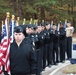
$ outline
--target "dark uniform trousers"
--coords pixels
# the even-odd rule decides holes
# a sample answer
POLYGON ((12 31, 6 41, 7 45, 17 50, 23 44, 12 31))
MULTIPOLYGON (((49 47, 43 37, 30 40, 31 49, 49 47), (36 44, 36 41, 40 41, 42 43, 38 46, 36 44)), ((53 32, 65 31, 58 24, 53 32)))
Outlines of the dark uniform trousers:
POLYGON ((67 57, 69 60, 72 56, 72 37, 67 37, 67 41, 66 39, 67 43, 67 50, 66 48, 67 55, 67 57))
POLYGON ((60 48, 60 60, 61 62, 65 61, 65 38, 64 40, 60 40, 60 44, 59 42, 60 48))
POLYGON ((41 32, 38 36, 39 42, 38 46, 39 44, 39 51, 37 53, 37 75, 41 75, 42 69, 43 69, 42 66, 43 52, 44 46, 44 39, 43 32, 41 32))
POLYGON ((44 44, 43 51, 43 62, 42 66, 43 64, 43 69, 47 68, 46 67, 46 61, 47 55, 46 44, 44 44))
POLYGON ((46 44, 47 56, 47 66, 52 65, 52 56, 53 46, 53 42, 49 42, 51 43, 46 44))
POLYGON ((39 47, 36 51, 37 63, 37 70, 36 75, 41 75, 42 69, 42 56, 43 52, 42 54, 43 50, 42 52, 42 45, 40 43, 38 44, 41 45, 41 47, 40 45, 39 47))
POLYGON ((42 52, 41 47, 40 49, 36 51, 37 59, 37 71, 36 75, 40 75, 40 74, 42 70, 42 52))
POLYGON ((65 49, 66 44, 65 46, 66 42, 66 33, 64 28, 63 27, 59 29, 60 34, 59 35, 59 40, 60 52, 60 62, 64 62, 65 60, 65 53, 66 47, 65 49))
POLYGON ((58 43, 53 43, 53 64, 58 63, 59 59, 58 61, 58 52, 59 54, 58 47, 58 43))

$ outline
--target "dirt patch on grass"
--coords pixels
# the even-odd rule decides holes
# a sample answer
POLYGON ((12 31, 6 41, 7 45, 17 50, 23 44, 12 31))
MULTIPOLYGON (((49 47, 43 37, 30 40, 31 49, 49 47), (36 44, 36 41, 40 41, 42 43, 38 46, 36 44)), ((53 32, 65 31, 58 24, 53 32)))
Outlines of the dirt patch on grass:
POLYGON ((64 68, 63 69, 63 73, 68 74, 72 74, 70 73, 76 74, 76 64, 73 64, 69 65, 64 68))

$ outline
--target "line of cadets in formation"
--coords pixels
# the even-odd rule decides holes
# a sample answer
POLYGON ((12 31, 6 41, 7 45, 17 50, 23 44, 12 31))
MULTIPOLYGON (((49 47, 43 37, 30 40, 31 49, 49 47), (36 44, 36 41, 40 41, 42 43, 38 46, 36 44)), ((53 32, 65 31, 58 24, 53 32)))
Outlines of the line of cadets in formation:
POLYGON ((25 32, 24 31, 25 36, 27 39, 29 43, 31 43, 33 50, 35 51, 37 63, 37 75, 41 75, 41 73, 47 66, 50 67, 53 65, 56 65, 60 62, 64 63, 66 58, 65 57, 65 52, 67 56, 67 59, 70 59, 72 55, 71 54, 72 39, 72 35, 70 34, 73 34, 74 29, 71 25, 71 22, 69 22, 66 24, 66 28, 64 28, 64 24, 62 22, 58 23, 60 24, 59 29, 54 23, 53 25, 48 22, 47 21, 44 26, 44 23, 40 22, 42 23, 40 23, 37 25, 39 26, 30 24, 28 25, 20 25, 23 29, 25 32))

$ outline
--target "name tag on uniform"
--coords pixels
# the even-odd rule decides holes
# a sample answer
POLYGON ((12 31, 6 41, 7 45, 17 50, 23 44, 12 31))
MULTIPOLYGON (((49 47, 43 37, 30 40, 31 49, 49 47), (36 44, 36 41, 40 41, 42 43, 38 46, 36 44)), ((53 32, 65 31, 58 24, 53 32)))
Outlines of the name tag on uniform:
POLYGON ((35 36, 38 37, 38 35, 35 36))
POLYGON ((32 37, 34 37, 33 35, 32 37))
POLYGON ((43 40, 43 35, 42 38, 43 40))
POLYGON ((49 36, 49 33, 48 34, 49 36))

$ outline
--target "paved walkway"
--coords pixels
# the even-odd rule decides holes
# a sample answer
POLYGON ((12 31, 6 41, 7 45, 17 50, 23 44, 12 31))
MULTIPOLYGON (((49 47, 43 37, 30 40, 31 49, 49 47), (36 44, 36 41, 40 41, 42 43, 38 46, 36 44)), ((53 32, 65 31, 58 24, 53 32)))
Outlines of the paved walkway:
MULTIPOLYGON (((60 63, 56 66, 54 65, 50 68, 46 67, 45 71, 42 72, 42 75, 66 75, 66 74, 62 72, 64 67, 67 67, 65 66, 70 65, 70 61, 67 61, 66 59, 65 63, 60 63)), ((76 43, 76 37, 73 37, 72 42, 75 43, 76 43)))
MULTIPOLYGON (((70 65, 70 61, 67 61, 66 59, 65 63, 60 63, 57 65, 56 66, 54 65, 50 68, 46 67, 45 71, 42 72, 42 75, 63 75, 61 74, 56 74, 58 71, 68 65, 70 65)), ((60 73, 60 72, 59 71, 59 73, 60 73)), ((62 73, 62 72, 61 71, 61 73, 62 73)))

